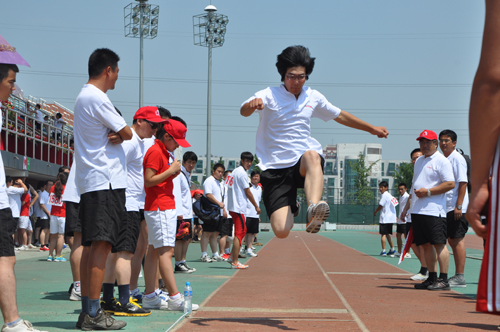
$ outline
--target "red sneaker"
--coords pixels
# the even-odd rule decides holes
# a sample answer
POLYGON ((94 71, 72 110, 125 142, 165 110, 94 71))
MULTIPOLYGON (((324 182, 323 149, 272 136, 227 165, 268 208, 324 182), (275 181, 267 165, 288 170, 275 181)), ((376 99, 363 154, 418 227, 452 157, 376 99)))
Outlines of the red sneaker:
POLYGON ((227 261, 231 255, 229 254, 225 254, 221 255, 222 258, 227 261))
POLYGON ((46 246, 41 246, 40 249, 40 251, 49 251, 49 248, 46 246))

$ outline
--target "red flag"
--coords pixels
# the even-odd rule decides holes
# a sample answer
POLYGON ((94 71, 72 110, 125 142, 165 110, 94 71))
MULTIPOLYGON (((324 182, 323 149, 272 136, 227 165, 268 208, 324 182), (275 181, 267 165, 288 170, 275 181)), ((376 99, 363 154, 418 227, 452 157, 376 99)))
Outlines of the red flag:
MULTIPOLYGON (((413 228, 410 228, 410 230, 405 240, 403 251, 399 259, 398 265, 403 261, 406 254, 410 252, 412 241, 413 243, 413 228)), ((409 226, 408 224, 407 226, 409 226)))

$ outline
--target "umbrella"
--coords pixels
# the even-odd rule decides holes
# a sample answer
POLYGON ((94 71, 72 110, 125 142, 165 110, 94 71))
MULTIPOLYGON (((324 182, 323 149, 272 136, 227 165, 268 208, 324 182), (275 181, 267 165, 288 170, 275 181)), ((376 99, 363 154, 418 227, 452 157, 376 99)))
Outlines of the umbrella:
POLYGON ((406 238, 403 250, 403 252, 400 257, 398 264, 399 265, 403 261, 406 254, 410 251, 411 245, 413 241, 413 228, 411 228, 406 238))
POLYGON ((13 64, 24 65, 30 67, 30 66, 22 56, 17 52, 15 47, 12 47, 0 34, 0 63, 7 64, 13 64))

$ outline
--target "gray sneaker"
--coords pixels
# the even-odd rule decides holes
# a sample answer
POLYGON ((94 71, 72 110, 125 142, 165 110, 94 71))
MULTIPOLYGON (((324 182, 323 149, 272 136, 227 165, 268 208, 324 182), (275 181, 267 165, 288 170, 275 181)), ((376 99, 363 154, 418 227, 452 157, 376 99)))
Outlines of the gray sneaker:
POLYGON ((455 275, 448 280, 450 287, 455 288, 463 288, 467 287, 467 285, 465 279, 463 275, 455 275))
POLYGON ((91 317, 88 315, 86 315, 82 325, 81 329, 85 331, 98 330, 117 330, 121 329, 127 325, 124 321, 116 320, 103 310, 102 309, 98 309, 96 317, 91 317))
POLYGON ((76 327, 79 329, 83 328, 82 327, 83 322, 87 314, 86 313, 82 311, 79 315, 78 320, 76 324, 76 327))
POLYGON ((310 204, 307 210, 307 214, 306 223, 307 221, 306 231, 310 233, 317 233, 320 229, 323 222, 328 218, 330 211, 329 205, 325 201, 320 201, 316 204, 310 204))

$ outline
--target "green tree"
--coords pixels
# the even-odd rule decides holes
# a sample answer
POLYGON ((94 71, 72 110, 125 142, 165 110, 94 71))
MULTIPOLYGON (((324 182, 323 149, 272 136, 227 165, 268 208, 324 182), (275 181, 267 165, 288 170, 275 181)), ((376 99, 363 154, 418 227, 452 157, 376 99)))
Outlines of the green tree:
POLYGON ((413 166, 411 162, 406 162, 399 164, 396 168, 394 178, 394 187, 397 188, 399 183, 405 183, 408 189, 410 189, 412 183, 413 175, 413 166))
POLYGON ((259 172, 260 174, 262 171, 257 165, 259 162, 259 160, 256 154, 254 155, 254 159, 253 161, 250 169, 253 170, 255 170, 259 172))
POLYGON ((366 163, 365 157, 362 152, 360 152, 356 161, 348 161, 349 165, 352 170, 354 174, 354 183, 355 191, 354 193, 350 193, 348 199, 352 202, 356 204, 367 205, 372 204, 375 197, 373 190, 369 185, 368 177, 373 167, 378 161, 373 162, 368 165, 366 163))

